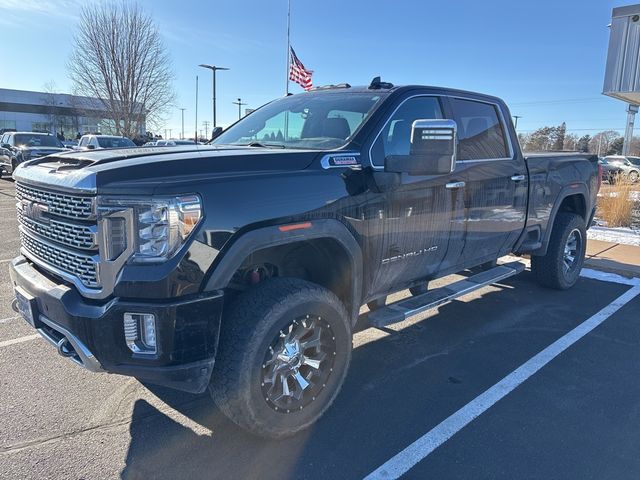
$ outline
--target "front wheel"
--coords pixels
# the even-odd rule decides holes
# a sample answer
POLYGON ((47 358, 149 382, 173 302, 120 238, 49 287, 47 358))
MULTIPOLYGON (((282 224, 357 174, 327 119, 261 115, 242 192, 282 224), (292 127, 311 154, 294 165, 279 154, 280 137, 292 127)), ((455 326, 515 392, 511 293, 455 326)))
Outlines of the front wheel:
POLYGON ((216 404, 233 422, 252 433, 265 437, 280 438, 292 435, 308 427, 320 418, 335 399, 345 379, 351 357, 352 343, 351 325, 344 305, 332 292, 315 284, 299 279, 275 278, 266 281, 239 296, 224 319, 220 338, 218 355, 209 389, 216 404))
POLYGON ((559 212, 556 217, 546 255, 542 256, 532 256, 531 261, 532 271, 537 281, 542 285, 551 288, 563 290, 570 288, 577 282, 584 261, 587 242, 585 222, 581 216, 568 212, 559 212))
POLYGON ((635 171, 633 171, 629 173, 628 178, 629 182, 633 183, 637 183, 640 177, 640 176, 639 172, 635 171))

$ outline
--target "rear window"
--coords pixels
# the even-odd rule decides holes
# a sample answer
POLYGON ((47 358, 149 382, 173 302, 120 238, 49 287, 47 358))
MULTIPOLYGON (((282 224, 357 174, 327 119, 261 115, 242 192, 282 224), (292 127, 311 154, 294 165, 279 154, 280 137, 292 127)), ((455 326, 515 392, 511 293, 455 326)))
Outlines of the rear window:
POLYGON ((98 144, 102 148, 116 148, 131 147, 135 147, 135 145, 132 141, 127 138, 123 137, 97 137, 98 144))
POLYGON ((453 98, 451 100, 453 109, 454 119, 457 123, 459 143, 457 159, 462 160, 472 160, 510 158, 508 151, 504 128, 497 111, 497 107, 492 104, 469 100, 453 98))

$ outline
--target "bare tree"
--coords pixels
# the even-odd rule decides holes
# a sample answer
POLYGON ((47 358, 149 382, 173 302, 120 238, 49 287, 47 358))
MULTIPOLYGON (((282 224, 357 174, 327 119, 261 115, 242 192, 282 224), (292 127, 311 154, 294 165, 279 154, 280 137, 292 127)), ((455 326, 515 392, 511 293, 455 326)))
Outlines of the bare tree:
POLYGON ((109 3, 87 4, 82 8, 78 30, 75 36, 75 48, 68 65, 70 76, 75 86, 75 91, 85 96, 99 98, 112 126, 116 133, 132 138, 139 134, 140 125, 145 122, 156 127, 162 120, 174 98, 172 83, 173 78, 170 59, 154 21, 138 4, 123 1, 119 3, 109 3))
POLYGON ((614 130, 607 130, 598 133, 594 135, 591 139, 589 143, 589 151, 597 154, 603 156, 609 151, 611 143, 615 140, 620 137, 620 133, 614 130))
POLYGON ((47 129, 52 133, 56 132, 58 120, 57 110, 56 95, 58 92, 57 86, 54 80, 50 80, 43 85, 43 92, 42 100, 45 106, 46 114, 48 122, 48 126, 47 129))

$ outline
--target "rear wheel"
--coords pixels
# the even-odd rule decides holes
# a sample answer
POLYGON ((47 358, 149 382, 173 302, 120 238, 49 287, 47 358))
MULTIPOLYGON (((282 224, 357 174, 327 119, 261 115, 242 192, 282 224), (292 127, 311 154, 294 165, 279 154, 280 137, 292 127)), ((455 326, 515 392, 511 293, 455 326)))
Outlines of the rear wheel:
POLYGON ((542 256, 532 256, 531 262, 532 270, 538 283, 544 286, 562 290, 570 288, 577 282, 584 260, 586 248, 586 231, 584 219, 579 215, 568 212, 559 212, 556 217, 546 255, 542 256))
POLYGON ((217 405, 237 425, 257 435, 276 438, 292 435, 314 423, 324 413, 334 400, 343 384, 351 357, 352 339, 349 318, 344 306, 333 293, 317 285, 298 279, 273 278, 260 284, 238 297, 225 317, 219 343, 219 351, 210 385, 210 392, 217 405))

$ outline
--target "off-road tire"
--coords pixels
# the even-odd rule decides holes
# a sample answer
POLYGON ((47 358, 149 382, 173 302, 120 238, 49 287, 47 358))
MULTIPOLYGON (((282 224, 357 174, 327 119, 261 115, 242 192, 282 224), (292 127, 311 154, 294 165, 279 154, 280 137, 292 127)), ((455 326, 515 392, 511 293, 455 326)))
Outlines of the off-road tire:
POLYGON ((315 423, 332 404, 344 383, 351 357, 352 335, 349 316, 342 302, 330 291, 320 286, 303 280, 291 278, 273 278, 260 283, 237 297, 223 318, 217 358, 209 388, 211 396, 222 412, 240 427, 256 435, 272 438, 281 438, 293 435, 315 423), (289 412, 279 411, 268 403, 261 385, 264 359, 274 338, 278 337, 280 331, 301 315, 315 315, 328 325, 335 341, 335 353, 331 371, 325 385, 304 409, 289 412))
POLYGON ((531 268, 536 280, 540 285, 550 288, 564 290, 570 288, 577 282, 584 260, 587 240, 585 224, 585 220, 579 215, 568 212, 559 212, 556 217, 546 255, 531 257, 531 268), (569 237, 574 232, 578 232, 580 241, 575 262, 569 270, 565 272, 564 265, 565 246, 569 237))

